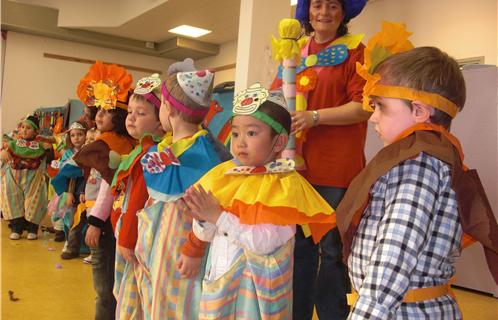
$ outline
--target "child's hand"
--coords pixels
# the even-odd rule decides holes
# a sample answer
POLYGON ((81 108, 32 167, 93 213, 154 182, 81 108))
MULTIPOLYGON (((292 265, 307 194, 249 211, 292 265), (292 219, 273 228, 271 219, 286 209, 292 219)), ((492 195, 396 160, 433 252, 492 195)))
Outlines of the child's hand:
POLYGON ((176 203, 178 210, 187 215, 195 219, 202 220, 202 218, 200 217, 191 210, 190 209, 183 198, 179 198, 176 203))
POLYGON ((191 257, 181 254, 177 262, 176 266, 178 270, 182 276, 182 278, 192 278, 196 276, 199 272, 202 259, 203 258, 199 258, 191 257))
POLYGON ((123 257, 126 261, 133 264, 138 262, 138 261, 134 253, 134 250, 118 245, 117 246, 117 250, 123 257))
POLYGON ((11 161, 12 159, 12 158, 9 152, 5 150, 2 150, 0 153, 0 160, 2 163, 6 163, 11 161))
POLYGON ((192 186, 186 192, 183 198, 186 204, 191 211, 198 220, 204 220, 209 222, 215 225, 217 221, 222 212, 222 210, 218 201, 211 192, 207 193, 200 185, 198 189, 192 186))
POLYGON ((84 194, 80 194, 79 198, 80 202, 80 203, 84 203, 85 201, 85 195, 84 194))
POLYGON ((101 232, 100 228, 97 227, 89 224, 86 232, 85 241, 87 245, 91 248, 98 248, 99 244, 99 240, 100 238, 101 232))
POLYGON ((72 193, 68 193, 67 195, 66 202, 66 206, 71 207, 73 206, 75 201, 74 194, 72 193))

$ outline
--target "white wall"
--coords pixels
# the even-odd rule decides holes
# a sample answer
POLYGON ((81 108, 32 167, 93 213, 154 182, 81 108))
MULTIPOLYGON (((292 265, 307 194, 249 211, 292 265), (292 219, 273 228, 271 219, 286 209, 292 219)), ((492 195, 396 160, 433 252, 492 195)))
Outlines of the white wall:
MULTIPOLYGON (((237 40, 225 43, 220 46, 220 50, 219 54, 213 57, 206 58, 197 60, 195 63, 196 67, 200 69, 214 68, 228 65, 235 64, 236 60, 237 44, 237 40)), ((235 67, 230 69, 224 70, 216 72, 214 81, 215 85, 223 82, 230 81, 235 81, 235 67)))
POLYGON ((485 64, 498 64, 498 50, 497 35, 498 22, 497 18, 498 10, 496 0, 478 0, 472 1, 462 0, 370 0, 361 14, 350 23, 350 31, 354 33, 365 33, 367 39, 380 30, 381 20, 407 23, 407 29, 413 33, 410 39, 415 46, 436 46, 457 59, 480 56, 485 56, 485 64))
MULTIPOLYGON (((163 71, 164 76, 168 66, 175 61, 145 55, 65 41, 13 32, 8 32, 6 44, 1 111, 2 132, 12 130, 19 119, 39 107, 54 106, 62 106, 71 98, 77 99, 76 88, 80 80, 87 72, 91 65, 82 63, 52 59, 43 57, 43 53, 49 53, 86 59, 96 59, 121 64, 163 71)), ((129 71, 135 81, 149 74, 143 72, 129 71)))

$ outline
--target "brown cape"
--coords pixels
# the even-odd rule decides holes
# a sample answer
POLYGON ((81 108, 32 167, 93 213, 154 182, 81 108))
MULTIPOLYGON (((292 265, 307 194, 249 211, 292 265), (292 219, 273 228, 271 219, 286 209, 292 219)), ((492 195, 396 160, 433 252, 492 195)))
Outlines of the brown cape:
POLYGON ((113 132, 104 132, 95 141, 83 147, 73 158, 80 168, 84 170, 86 177, 88 174, 90 169, 94 168, 101 174, 103 179, 110 185, 111 185, 117 166, 113 168, 109 167, 110 157, 110 151, 113 151, 121 155, 128 154, 134 147, 134 140, 131 138, 119 135, 113 132))
POLYGON ((457 139, 442 128, 432 125, 424 124, 413 127, 406 132, 401 139, 382 149, 352 181, 344 197, 336 211, 337 217, 337 223, 343 242, 344 259, 347 260, 351 250, 351 245, 363 213, 369 202, 369 191, 376 181, 390 170, 401 162, 416 157, 422 152, 432 156, 446 163, 451 166, 452 187, 456 194, 458 209, 463 231, 474 240, 480 242, 483 246, 488 267, 496 283, 498 284, 498 226, 490 205, 476 170, 467 170, 462 161, 463 156, 457 139))

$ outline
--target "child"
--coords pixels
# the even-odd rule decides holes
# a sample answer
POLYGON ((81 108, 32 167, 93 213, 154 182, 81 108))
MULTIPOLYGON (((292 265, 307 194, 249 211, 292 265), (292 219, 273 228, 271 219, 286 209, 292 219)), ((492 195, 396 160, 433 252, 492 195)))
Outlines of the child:
POLYGON ((106 65, 98 61, 90 69, 88 74, 81 80, 78 89, 78 95, 85 104, 97 107, 96 124, 101 135, 93 142, 85 146, 72 158, 75 162, 88 176, 85 191, 86 207, 90 207, 89 202, 95 201, 92 207, 88 212, 88 227, 85 238, 86 244, 91 248, 92 258, 92 269, 94 285, 97 294, 96 305, 96 319, 110 319, 114 318, 116 302, 113 295, 115 248, 115 241, 109 217, 113 200, 110 190, 110 186, 121 155, 127 154, 134 148, 134 141, 128 134, 125 127, 125 119, 127 114, 128 92, 132 81, 131 77, 124 68, 114 65, 106 65))
MULTIPOLYGON (((54 241, 61 242, 65 240, 65 224, 67 229, 72 225, 72 214, 75 212, 69 212, 78 205, 79 199, 79 193, 75 197, 75 192, 84 179, 81 177, 71 181, 64 193, 56 196, 51 200, 51 204, 48 205, 54 208, 51 219, 55 230, 55 237, 54 241)), ((83 123, 77 121, 72 123, 66 133, 65 150, 62 156, 58 161, 58 168, 62 165, 76 153, 79 151, 85 142, 86 134, 87 129, 83 123)))
MULTIPOLYGON (((200 126, 209 109, 214 75, 207 70, 194 72, 180 72, 169 76, 162 86, 162 102, 159 116, 163 129, 167 132, 172 131, 172 136, 166 136, 158 145, 151 147, 141 159, 143 173, 149 196, 144 209, 138 212, 138 236, 135 252, 138 263, 136 270, 139 293, 142 303, 143 319, 193 319, 197 318, 201 276, 193 279, 182 279, 176 267, 181 247, 192 227, 192 218, 182 211, 178 200, 182 197, 186 189, 211 168, 230 157, 227 150, 200 126)), ((202 257, 204 253, 204 245, 198 241, 200 248, 197 252, 202 257)))
POLYGON ((36 240, 39 224, 45 216, 47 207, 47 187, 45 179, 46 163, 50 163, 53 157, 53 151, 51 143, 43 142, 41 137, 37 136, 39 128, 39 121, 37 117, 30 115, 21 122, 17 138, 6 142, 3 149, 0 153, 0 159, 2 164, 1 195, 1 207, 4 219, 10 222, 12 231, 9 237, 12 240, 19 240, 24 230, 28 231, 27 240, 36 240))
MULTIPOLYGON (((87 227, 86 210, 91 208, 94 201, 85 202, 85 196, 84 194, 87 181, 81 170, 71 158, 63 163, 58 174, 51 182, 57 192, 63 192, 68 188, 71 181, 75 181, 74 186, 76 196, 74 205, 76 208, 69 230, 65 230, 67 234, 67 240, 62 250, 61 257, 64 260, 77 258, 81 252, 87 253, 90 249, 81 241, 85 232, 87 227)), ((93 128, 86 131, 86 136, 84 145, 88 145, 98 137, 99 133, 97 129, 93 128)), ((85 263, 91 262, 91 258, 87 257, 83 259, 85 263)), ((95 184, 96 179, 90 178, 90 184, 95 184)), ((93 196, 96 197, 95 193, 93 196)))
MULTIPOLYGON (((270 92, 256 84, 234 97, 231 146, 235 159, 219 164, 198 181, 199 189, 190 188, 184 197, 187 206, 197 218, 194 223, 193 231, 198 238, 211 243, 210 253, 206 268, 206 274, 202 289, 199 319, 290 319, 292 315, 292 276, 295 224, 317 223, 327 225, 326 231, 335 224, 333 210, 326 202, 294 168, 294 160, 277 158, 287 143, 291 125, 291 116, 287 109, 281 92, 270 92)), ((313 232, 312 236, 318 242, 324 232, 313 232)), ((184 268, 184 273, 187 277, 192 272, 184 268)))
POLYGON ((140 144, 127 156, 123 158, 117 171, 112 185, 113 191, 121 195, 114 203, 114 209, 111 216, 111 222, 115 230, 115 236, 117 241, 116 250, 114 293, 117 302, 116 313, 116 319, 137 319, 142 315, 140 297, 137 292, 137 285, 135 275, 135 268, 137 261, 134 252, 137 239, 137 229, 138 221, 136 211, 143 208, 148 196, 140 162, 141 156, 153 145, 159 142, 164 134, 159 118, 159 110, 161 106, 161 80, 156 73, 149 77, 143 78, 137 82, 136 88, 130 99, 126 121, 127 132, 134 138, 140 140, 140 144))
POLYGON ((397 40, 408 34, 402 25, 384 23, 382 32, 370 41, 365 52, 365 66, 358 66, 358 73, 367 80, 364 90, 364 107, 373 112, 370 119, 385 146, 352 182, 337 211, 338 223, 344 242, 344 251, 355 293, 347 297, 352 306, 349 319, 462 319, 461 314, 450 288, 451 279, 455 273, 454 265, 462 246, 462 229, 484 245, 491 273, 498 281, 498 228, 477 175, 462 164, 463 154, 457 139, 448 132, 452 120, 465 104, 465 82, 457 62, 445 53, 434 47, 413 48, 408 41, 390 41, 394 35, 397 40), (379 62, 377 53, 390 53, 392 47, 400 49, 401 53, 394 54, 375 66, 371 62, 379 62), (382 39, 387 39, 392 46, 385 49, 382 39))

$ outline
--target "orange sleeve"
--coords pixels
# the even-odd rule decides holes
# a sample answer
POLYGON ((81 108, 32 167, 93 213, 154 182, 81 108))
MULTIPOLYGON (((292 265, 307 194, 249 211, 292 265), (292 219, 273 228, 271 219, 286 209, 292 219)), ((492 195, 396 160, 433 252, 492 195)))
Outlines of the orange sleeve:
POLYGON ((131 176, 132 180, 131 190, 127 204, 126 212, 124 214, 122 221, 118 239, 118 245, 130 249, 134 249, 137 241, 138 233, 138 220, 136 212, 144 207, 148 198, 148 194, 144 178, 142 172, 141 164, 137 164, 132 170, 131 176))
POLYGON ((192 257, 203 257, 208 243, 203 241, 202 241, 196 237, 193 231, 190 231, 184 244, 181 249, 181 253, 187 256, 192 257))

